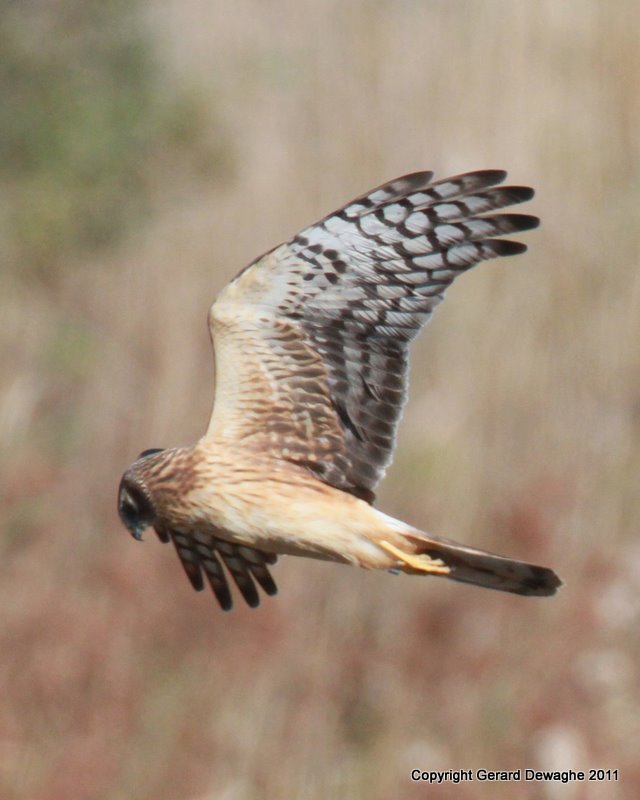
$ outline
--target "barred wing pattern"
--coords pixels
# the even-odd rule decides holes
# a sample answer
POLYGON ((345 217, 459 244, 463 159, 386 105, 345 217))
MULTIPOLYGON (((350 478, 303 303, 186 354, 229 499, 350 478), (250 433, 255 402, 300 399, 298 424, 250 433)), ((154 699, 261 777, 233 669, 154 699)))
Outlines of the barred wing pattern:
POLYGON ((428 320, 454 278, 484 260, 524 252, 526 245, 496 237, 536 227, 539 219, 530 215, 492 212, 533 197, 530 187, 499 187, 507 173, 486 169, 431 183, 432 173, 420 172, 398 178, 349 203, 249 265, 226 288, 210 310, 210 327, 215 347, 217 375, 214 410, 207 435, 264 449, 275 457, 302 465, 328 484, 373 502, 375 489, 392 458, 396 431, 406 398, 409 343, 428 320))
POLYGON ((169 531, 157 526, 155 530, 158 537, 163 543, 173 542, 188 579, 196 591, 202 591, 204 587, 203 571, 221 608, 226 611, 233 607, 232 596, 223 564, 235 583, 242 596, 250 607, 254 608, 261 604, 256 583, 269 595, 275 595, 278 589, 267 567, 277 562, 277 555, 228 542, 205 533, 185 534, 175 531, 169 531))

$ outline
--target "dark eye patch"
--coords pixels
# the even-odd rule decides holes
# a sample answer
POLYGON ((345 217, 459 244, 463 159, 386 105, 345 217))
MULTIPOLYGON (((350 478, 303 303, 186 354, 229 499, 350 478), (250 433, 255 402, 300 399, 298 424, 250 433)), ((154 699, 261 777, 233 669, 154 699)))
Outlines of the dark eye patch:
POLYGON ((120 509, 120 515, 130 520, 138 520, 148 518, 153 516, 153 508, 149 499, 142 490, 135 485, 128 482, 125 486, 126 494, 123 493, 121 488, 119 511, 120 509))
POLYGON ((121 509, 123 513, 131 517, 137 513, 138 509, 136 505, 127 497, 121 501, 121 509))

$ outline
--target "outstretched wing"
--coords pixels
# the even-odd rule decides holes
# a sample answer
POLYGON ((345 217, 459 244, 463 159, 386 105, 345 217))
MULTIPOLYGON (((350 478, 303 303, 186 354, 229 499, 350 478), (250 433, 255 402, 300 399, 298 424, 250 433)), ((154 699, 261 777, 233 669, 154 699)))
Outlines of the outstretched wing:
POLYGON ((524 252, 526 245, 496 237, 536 227, 539 219, 528 215, 492 212, 532 198, 533 190, 526 187, 500 187, 506 172, 486 169, 431 183, 432 173, 422 172, 400 177, 351 202, 250 264, 224 290, 210 310, 209 319, 216 357, 216 384, 214 408, 207 436, 255 447, 309 469, 323 481, 373 502, 375 488, 390 462, 407 389, 408 344, 427 321, 455 277, 486 259, 524 252))
POLYGON ((188 578, 196 591, 204 590, 204 573, 217 600, 223 610, 231 610, 233 601, 223 563, 248 605, 253 608, 261 604, 256 583, 269 595, 276 595, 277 588, 267 566, 276 563, 277 555, 228 542, 205 533, 184 534, 155 527, 156 533, 162 542, 167 543, 172 540, 188 578))

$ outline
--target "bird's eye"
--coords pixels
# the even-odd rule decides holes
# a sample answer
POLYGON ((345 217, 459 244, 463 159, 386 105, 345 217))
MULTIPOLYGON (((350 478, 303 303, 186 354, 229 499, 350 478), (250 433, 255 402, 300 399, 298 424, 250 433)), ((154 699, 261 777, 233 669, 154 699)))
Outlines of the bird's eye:
POLYGON ((122 513, 129 517, 134 517, 137 513, 137 508, 132 501, 130 497, 127 495, 123 497, 122 496, 120 505, 122 513))
POLYGON ((130 518, 137 516, 139 511, 138 505, 129 490, 123 487, 120 493, 120 500, 119 504, 121 513, 122 514, 130 518))

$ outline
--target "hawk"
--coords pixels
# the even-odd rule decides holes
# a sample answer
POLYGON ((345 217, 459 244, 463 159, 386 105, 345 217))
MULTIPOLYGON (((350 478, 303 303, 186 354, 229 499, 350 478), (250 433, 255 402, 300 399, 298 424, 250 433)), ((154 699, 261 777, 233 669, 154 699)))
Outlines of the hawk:
POLYGON ((423 532, 374 508, 374 492, 391 460, 398 425, 407 394, 408 348, 455 278, 483 260, 523 253, 527 246, 501 236, 537 227, 539 220, 531 215, 493 212, 530 199, 534 190, 521 186, 501 186, 507 172, 484 169, 433 182, 431 172, 418 172, 397 178, 356 199, 252 262, 228 284, 210 308, 208 320, 216 361, 215 403, 207 432, 194 446, 144 451, 122 476, 118 501, 120 519, 137 540, 150 525, 163 543, 172 541, 192 586, 202 591, 206 577, 222 609, 233 607, 227 571, 250 607, 259 605, 258 585, 270 596, 278 591, 269 570, 281 553, 365 567, 440 577, 522 595, 551 596, 562 583, 551 569, 513 560, 423 532))

